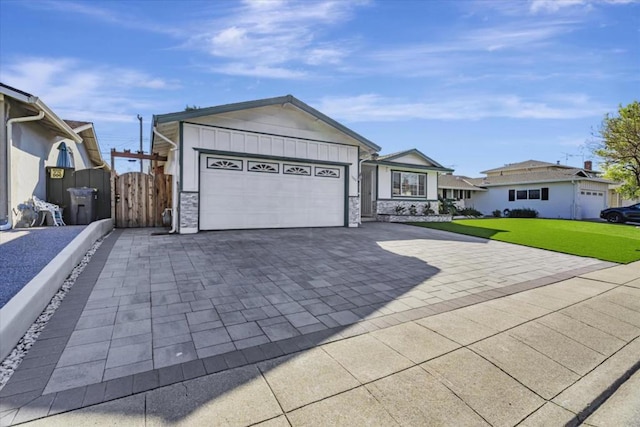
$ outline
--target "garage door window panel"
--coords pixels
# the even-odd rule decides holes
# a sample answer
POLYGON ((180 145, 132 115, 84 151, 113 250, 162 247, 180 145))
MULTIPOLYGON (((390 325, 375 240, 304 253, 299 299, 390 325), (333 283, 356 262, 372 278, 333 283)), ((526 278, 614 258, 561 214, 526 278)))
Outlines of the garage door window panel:
POLYGON ((310 176, 311 174, 311 167, 309 166, 297 165, 292 165, 284 164, 283 167, 283 172, 284 174, 295 175, 299 175, 310 176))
POLYGON ((217 169, 234 170, 243 171, 243 160, 227 159, 215 158, 211 157, 207 157, 207 169, 217 169))
POLYGON ((279 163, 264 162, 248 161, 248 170, 252 172, 275 173, 275 174, 279 173, 279 163))
POLYGON ((339 178, 340 176, 340 170, 336 168, 315 167, 315 176, 322 177, 339 178))

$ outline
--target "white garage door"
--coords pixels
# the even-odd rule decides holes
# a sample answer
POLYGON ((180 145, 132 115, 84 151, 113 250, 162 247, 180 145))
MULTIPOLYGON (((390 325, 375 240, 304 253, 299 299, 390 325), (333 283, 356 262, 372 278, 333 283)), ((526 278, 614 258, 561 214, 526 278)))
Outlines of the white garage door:
POLYGON ((200 177, 200 230, 266 228, 313 227, 329 226, 345 226, 345 166, 312 164, 251 158, 228 157, 202 154, 201 158, 200 177))
POLYGON ((605 197, 605 191, 601 190, 594 190, 582 189, 580 196, 580 211, 581 219, 599 218, 600 211, 606 208, 605 197))

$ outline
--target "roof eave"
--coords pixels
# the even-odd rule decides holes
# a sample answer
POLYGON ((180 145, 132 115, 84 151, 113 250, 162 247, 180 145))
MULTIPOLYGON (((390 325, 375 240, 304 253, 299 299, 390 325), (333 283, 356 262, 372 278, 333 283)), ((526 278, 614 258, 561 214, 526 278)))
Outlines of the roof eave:
POLYGON ((612 184, 613 181, 595 178, 575 177, 571 177, 564 179, 552 179, 544 180, 526 181, 522 181, 502 183, 487 183, 477 184, 478 186, 485 187, 496 187, 500 186, 521 185, 527 184, 548 183, 552 183, 556 182, 560 183, 578 181, 588 181, 597 182, 605 184, 612 184))
POLYGON ((82 142, 82 138, 68 125, 61 119, 45 104, 40 99, 36 98, 36 102, 32 104, 42 111, 43 111, 50 121, 55 124, 58 129, 62 131, 62 135, 69 138, 78 143, 82 142))
POLYGON ((329 117, 291 95, 287 95, 278 97, 242 102, 187 111, 157 115, 153 115, 153 123, 156 124, 178 121, 183 121, 199 117, 268 106, 290 104, 321 120, 327 124, 355 139, 370 149, 374 152, 380 151, 381 147, 329 117))
MULTIPOLYGON (((436 167, 439 167, 445 169, 443 165, 440 164, 428 156, 427 156, 419 150, 415 148, 407 150, 401 152, 395 153, 387 157, 383 156, 382 161, 390 161, 397 158, 410 154, 416 154, 422 158, 436 167)), ((453 172, 453 169, 449 170, 449 171, 453 172)))
POLYGON ((365 164, 370 164, 390 166, 395 166, 400 168, 409 169, 416 169, 429 170, 443 172, 452 172, 455 170, 439 166, 433 166, 419 165, 389 161, 385 160, 370 160, 365 162, 365 164))

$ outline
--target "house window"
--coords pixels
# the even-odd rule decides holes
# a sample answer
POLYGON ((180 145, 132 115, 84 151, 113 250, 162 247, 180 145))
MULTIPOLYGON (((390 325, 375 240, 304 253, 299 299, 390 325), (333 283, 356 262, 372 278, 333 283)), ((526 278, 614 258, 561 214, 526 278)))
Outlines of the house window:
POLYGON ((394 171, 392 174, 392 195, 396 197, 426 197, 426 174, 409 172, 398 172, 394 171))
POLYGON ((517 190, 513 189, 508 190, 508 201, 523 200, 549 200, 549 188, 545 188, 537 189, 517 190))

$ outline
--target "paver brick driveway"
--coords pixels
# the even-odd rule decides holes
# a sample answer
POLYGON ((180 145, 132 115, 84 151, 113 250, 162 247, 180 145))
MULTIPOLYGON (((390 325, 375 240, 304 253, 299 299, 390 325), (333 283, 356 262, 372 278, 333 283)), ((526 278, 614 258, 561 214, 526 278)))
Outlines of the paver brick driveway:
POLYGON ((47 394, 121 378, 144 375, 181 364, 183 373, 192 367, 191 377, 206 374, 199 359, 204 359, 206 368, 217 359, 226 368, 290 353, 326 341, 377 329, 553 282, 611 265, 595 260, 398 224, 367 223, 359 229, 337 228, 205 232, 194 235, 174 235, 154 236, 149 228, 121 230, 86 304, 42 393, 47 394))

